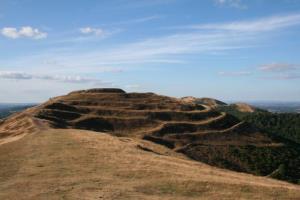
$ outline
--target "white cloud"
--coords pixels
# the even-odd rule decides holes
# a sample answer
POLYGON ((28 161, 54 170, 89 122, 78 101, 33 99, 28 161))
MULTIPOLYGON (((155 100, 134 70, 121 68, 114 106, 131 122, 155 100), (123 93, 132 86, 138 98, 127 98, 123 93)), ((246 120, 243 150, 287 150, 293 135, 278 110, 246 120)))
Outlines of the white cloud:
POLYGON ((102 36, 106 35, 106 33, 103 29, 99 28, 85 27, 79 29, 82 34, 92 34, 98 36, 102 36))
POLYGON ((15 39, 19 37, 19 34, 16 28, 6 27, 5 29, 4 27, 1 31, 1 33, 3 36, 15 39))
POLYGON ((1 71, 0 72, 0 78, 5 79, 9 79, 24 80, 32 79, 32 75, 27 74, 25 73, 17 72, 1 71))
POLYGON ((289 74, 289 73, 287 74, 283 74, 275 75, 271 76, 263 77, 263 79, 280 80, 293 80, 300 79, 300 75, 299 73, 293 74, 289 74))
POLYGON ((252 72, 246 71, 233 71, 229 72, 219 72, 218 74, 222 76, 247 76, 252 75, 252 72))
POLYGON ((21 27, 18 31, 18 29, 14 27, 5 27, 0 30, 2 31, 0 31, 3 36, 13 39, 22 38, 42 39, 47 37, 47 33, 43 32, 42 32, 36 28, 33 28, 29 26, 23 26, 25 27, 21 27))
POLYGON ((289 80, 300 79, 300 66, 299 64, 283 63, 272 63, 268 64, 264 64, 258 67, 258 70, 262 72, 269 73, 269 75, 268 76, 264 76, 263 79, 280 80, 289 80))
POLYGON ((242 3, 242 0, 214 0, 215 4, 219 6, 227 6, 240 9, 245 9, 248 7, 242 3))
POLYGON ((260 65, 257 69, 259 70, 257 71, 252 71, 254 72, 248 71, 240 71, 222 72, 217 73, 222 76, 236 77, 243 76, 254 75, 258 78, 269 80, 287 80, 300 79, 300 65, 285 63, 269 63, 271 64, 266 64, 260 65), (290 72, 292 71, 293 73, 290 72))
POLYGON ((300 74, 288 74, 278 77, 279 79, 288 80, 296 79, 300 79, 300 74))
POLYGON ((289 14, 291 15, 271 16, 273 17, 262 18, 257 20, 247 21, 239 21, 228 23, 207 24, 197 25, 188 26, 189 28, 196 29, 216 30, 244 32, 248 31, 249 32, 255 32, 270 31, 285 28, 292 26, 299 25, 300 23, 300 14, 289 14))
POLYGON ((154 20, 162 18, 162 16, 156 15, 152 15, 154 16, 150 16, 136 19, 130 21, 128 22, 135 23, 141 23, 154 20))
POLYGON ((145 22, 156 20, 160 19, 164 16, 158 15, 151 15, 153 16, 149 16, 138 18, 125 21, 121 21, 121 22, 114 23, 114 25, 132 24, 144 23, 145 22))
MULTIPOLYGON (((83 52, 81 48, 72 48, 64 50, 50 51, 42 52, 33 56, 16 59, 10 63, 0 62, 0 64, 13 66, 21 68, 25 66, 31 66, 31 71, 34 72, 43 70, 41 66, 48 67, 45 63, 45 60, 50 60, 54 58, 57 62, 56 66, 51 64, 51 72, 67 74, 74 72, 92 73, 93 72, 98 73, 96 69, 100 69, 104 66, 109 66, 108 70, 112 70, 119 67, 119 70, 137 67, 141 64, 156 63, 172 63, 176 64, 185 62, 183 55, 195 54, 199 55, 204 54, 215 55, 219 53, 231 51, 243 48, 250 48, 261 44, 261 39, 268 39, 270 34, 279 31, 284 27, 293 26, 297 26, 300 22, 296 20, 299 15, 274 16, 266 18, 258 19, 254 21, 244 21, 236 22, 240 28, 230 28, 230 31, 221 29, 217 31, 208 29, 204 31, 196 29, 197 30, 186 29, 178 33, 174 33, 169 35, 145 39, 144 40, 107 47, 103 49, 100 47, 96 49, 91 49, 83 52), (254 24, 269 24, 272 20, 272 27, 267 28, 253 25, 254 24), (247 26, 252 27, 249 32, 247 26)), ((221 27, 226 27, 229 23, 225 23, 221 27)), ((90 32, 90 29, 86 29, 85 32, 90 32)))
POLYGON ((271 63, 269 64, 264 64, 259 67, 259 70, 266 72, 283 72, 288 71, 295 70, 299 69, 300 65, 285 63, 271 63))
POLYGON ((109 83, 104 82, 99 79, 93 78, 84 77, 80 76, 75 76, 57 75, 53 75, 33 74, 21 72, 5 71, 4 71, 0 71, 0 79, 22 80, 33 80, 31 79, 43 80, 56 81, 68 83, 90 83, 100 85, 104 85, 109 83))
POLYGON ((206 33, 200 33, 196 32, 194 33, 184 33, 150 39, 148 39, 138 42, 121 45, 115 48, 107 48, 105 51, 101 50, 94 50, 87 52, 70 55, 63 56, 60 60, 70 66, 77 66, 81 64, 88 66, 119 65, 123 66, 127 64, 140 63, 182 63, 182 61, 174 57, 176 55, 194 53, 208 53, 216 51, 232 50, 244 47, 240 43, 240 41, 245 41, 250 39, 243 35, 239 36, 234 36, 230 34, 206 33))
POLYGON ((182 63, 183 61, 178 58, 178 55, 199 53, 214 54, 212 53, 234 50, 242 48, 249 48, 260 44, 255 42, 267 35, 283 28, 299 25, 300 23, 300 14, 293 14, 289 15, 268 17, 250 21, 241 21, 230 23, 204 25, 200 25, 194 30, 186 29, 180 33, 153 38, 149 38, 141 41, 120 45, 116 47, 103 50, 93 50, 76 55, 66 55, 61 58, 62 62, 67 63, 71 66, 82 64, 86 66, 121 65, 140 63, 182 63), (208 29, 205 31, 197 29, 208 29))

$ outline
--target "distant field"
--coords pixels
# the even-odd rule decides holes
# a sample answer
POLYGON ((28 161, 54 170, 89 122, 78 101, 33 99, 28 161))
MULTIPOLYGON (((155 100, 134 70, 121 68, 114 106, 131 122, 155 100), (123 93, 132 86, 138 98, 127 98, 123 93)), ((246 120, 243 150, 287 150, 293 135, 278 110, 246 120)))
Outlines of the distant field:
POLYGON ((37 104, 14 104, 4 103, 0 103, 0 119, 3 118, 4 118, 16 112, 19 112, 23 110, 33 106, 37 104))
POLYGON ((279 113, 300 113, 300 102, 252 102, 250 104, 256 107, 267 110, 270 112, 279 113))

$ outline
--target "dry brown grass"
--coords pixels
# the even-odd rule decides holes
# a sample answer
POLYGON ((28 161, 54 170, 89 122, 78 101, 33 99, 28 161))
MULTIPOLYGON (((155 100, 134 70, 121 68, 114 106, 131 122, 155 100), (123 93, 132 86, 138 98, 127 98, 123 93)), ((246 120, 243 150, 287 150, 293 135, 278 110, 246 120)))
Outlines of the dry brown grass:
POLYGON ((16 141, 0 145, 0 199, 300 199, 300 187, 271 179, 223 170, 193 161, 187 159, 181 155, 161 146, 131 138, 118 138, 103 133, 75 130, 50 129, 37 133, 28 135, 16 141), (155 152, 144 151, 137 146, 143 146, 155 152))
POLYGON ((251 113, 255 112, 256 108, 253 107, 245 103, 236 103, 231 105, 235 106, 236 109, 241 112, 251 113))

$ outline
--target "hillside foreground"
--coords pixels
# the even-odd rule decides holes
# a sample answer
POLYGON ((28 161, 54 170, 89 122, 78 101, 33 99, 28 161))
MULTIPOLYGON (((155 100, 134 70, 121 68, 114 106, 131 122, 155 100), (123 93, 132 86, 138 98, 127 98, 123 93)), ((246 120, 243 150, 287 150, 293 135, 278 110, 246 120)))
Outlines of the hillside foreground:
POLYGON ((300 199, 300 187, 295 185, 266 178, 219 169, 188 159, 181 155, 172 152, 166 148, 148 142, 136 140, 129 138, 117 138, 104 133, 98 133, 89 131, 52 129, 28 135, 16 141, 0 145, 0 199, 300 199))

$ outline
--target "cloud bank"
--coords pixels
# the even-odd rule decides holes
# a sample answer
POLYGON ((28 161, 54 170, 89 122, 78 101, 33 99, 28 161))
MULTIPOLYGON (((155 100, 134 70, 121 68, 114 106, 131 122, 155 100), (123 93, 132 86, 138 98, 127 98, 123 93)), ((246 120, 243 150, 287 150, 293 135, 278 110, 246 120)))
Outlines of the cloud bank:
POLYGON ((218 74, 222 76, 228 76, 235 77, 251 75, 255 75, 260 78, 264 79, 273 80, 287 80, 300 79, 300 65, 296 64, 286 63, 266 63, 268 64, 263 64, 257 67, 256 67, 255 71, 231 71, 219 72, 218 74))
POLYGON ((83 34, 92 34, 98 36, 103 36, 105 35, 105 31, 104 30, 100 28, 84 27, 82 28, 80 28, 79 31, 83 34))
POLYGON ((0 72, 0 79, 4 79, 21 80, 29 80, 34 79, 43 80, 56 81, 68 83, 76 83, 81 84, 90 83, 98 85, 105 85, 109 84, 109 83, 101 81, 100 79, 84 77, 80 76, 76 76, 48 75, 36 74, 32 74, 21 72, 1 71, 0 72))
POLYGON ((233 77, 242 76, 248 76, 252 74, 252 72, 248 71, 235 71, 227 72, 223 71, 218 73, 220 74, 218 75, 225 76, 235 76, 233 77))
POLYGON ((259 70, 266 72, 282 72, 291 71, 299 69, 300 65, 287 63, 272 63, 268 64, 264 64, 259 67, 259 70))
POLYGON ((5 27, 0 30, 2 36, 13 39, 24 38, 41 39, 43 39, 47 37, 47 33, 46 32, 42 32, 38 29, 37 28, 33 28, 30 26, 25 26, 18 29, 14 27, 5 27))
POLYGON ((242 0, 214 0, 215 4, 219 6, 225 6, 241 9, 246 9, 247 7, 246 5, 242 3, 242 0))
POLYGON ((224 31, 249 32, 253 33, 258 32, 269 31, 281 29, 292 26, 300 24, 300 14, 291 14, 289 15, 273 16, 259 19, 250 21, 239 21, 227 23, 222 23, 204 24, 188 26, 189 28, 196 29, 213 30, 224 31))

